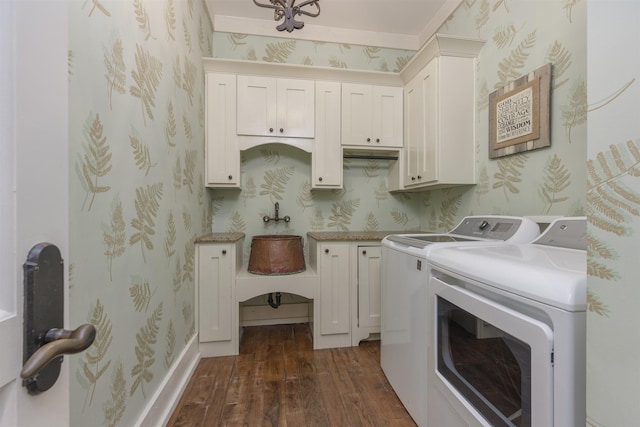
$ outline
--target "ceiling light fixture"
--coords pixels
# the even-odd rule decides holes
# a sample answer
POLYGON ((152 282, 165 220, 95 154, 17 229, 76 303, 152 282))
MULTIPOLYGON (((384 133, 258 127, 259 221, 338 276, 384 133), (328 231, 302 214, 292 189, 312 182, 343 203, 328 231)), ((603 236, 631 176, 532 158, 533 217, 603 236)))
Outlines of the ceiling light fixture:
POLYGON ((310 0, 304 1, 298 5, 295 5, 296 0, 269 0, 270 4, 262 4, 257 2, 257 0, 252 0, 256 5, 261 7, 274 9, 274 20, 279 21, 284 18, 284 22, 276 27, 277 31, 282 31, 286 30, 291 33, 294 29, 300 29, 304 27, 304 22, 295 20, 294 17, 302 14, 313 17, 317 17, 320 13, 319 0, 310 0), (318 11, 313 12, 309 12, 302 10, 303 6, 314 5, 318 11))

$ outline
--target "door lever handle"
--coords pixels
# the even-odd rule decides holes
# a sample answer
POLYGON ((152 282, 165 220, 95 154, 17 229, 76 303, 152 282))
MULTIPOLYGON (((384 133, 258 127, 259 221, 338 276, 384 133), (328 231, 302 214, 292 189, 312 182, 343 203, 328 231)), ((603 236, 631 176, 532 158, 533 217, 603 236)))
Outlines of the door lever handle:
POLYGON ((70 331, 62 329, 64 322, 65 291, 64 264, 59 248, 52 243, 42 242, 32 247, 23 266, 24 271, 23 350, 23 368, 21 372, 22 384, 30 395, 35 395, 48 390, 54 385, 60 374, 63 361, 62 355, 77 353, 87 348, 93 343, 96 333, 94 326, 87 324, 70 331))
POLYGON ((32 378, 35 375, 50 362, 58 356, 66 354, 74 354, 83 351, 93 344, 96 334, 96 330, 94 326, 90 324, 84 324, 72 331, 58 328, 48 329, 43 340, 45 344, 37 349, 25 363, 20 375, 24 379, 32 378))

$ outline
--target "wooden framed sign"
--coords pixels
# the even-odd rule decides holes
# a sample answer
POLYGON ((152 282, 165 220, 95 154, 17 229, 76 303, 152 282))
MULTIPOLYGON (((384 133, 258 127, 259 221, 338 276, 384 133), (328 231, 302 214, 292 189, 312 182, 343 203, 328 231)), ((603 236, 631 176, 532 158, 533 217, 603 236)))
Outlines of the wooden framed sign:
POLYGON ((546 65, 518 79, 506 86, 493 92, 489 96, 489 159, 550 146, 550 89, 551 63, 546 65))

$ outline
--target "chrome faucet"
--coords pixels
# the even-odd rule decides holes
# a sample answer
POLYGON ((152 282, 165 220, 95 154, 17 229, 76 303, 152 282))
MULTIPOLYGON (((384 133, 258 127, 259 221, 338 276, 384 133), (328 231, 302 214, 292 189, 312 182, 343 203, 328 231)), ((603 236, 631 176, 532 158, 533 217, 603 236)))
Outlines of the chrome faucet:
POLYGON ((263 218, 263 222, 266 223, 273 221, 279 222, 281 221, 290 222, 290 218, 289 216, 285 216, 281 218, 279 216, 279 204, 277 201, 275 204, 275 215, 274 217, 264 216, 263 218))

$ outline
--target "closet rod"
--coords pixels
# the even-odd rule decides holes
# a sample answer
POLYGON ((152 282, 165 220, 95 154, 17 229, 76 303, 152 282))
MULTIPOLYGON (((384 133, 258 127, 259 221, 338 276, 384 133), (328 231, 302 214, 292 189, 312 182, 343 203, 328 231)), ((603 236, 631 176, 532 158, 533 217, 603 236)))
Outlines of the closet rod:
POLYGON ((348 154, 344 154, 343 157, 345 159, 354 159, 375 160, 398 160, 398 156, 394 156, 372 155, 366 155, 348 154))

